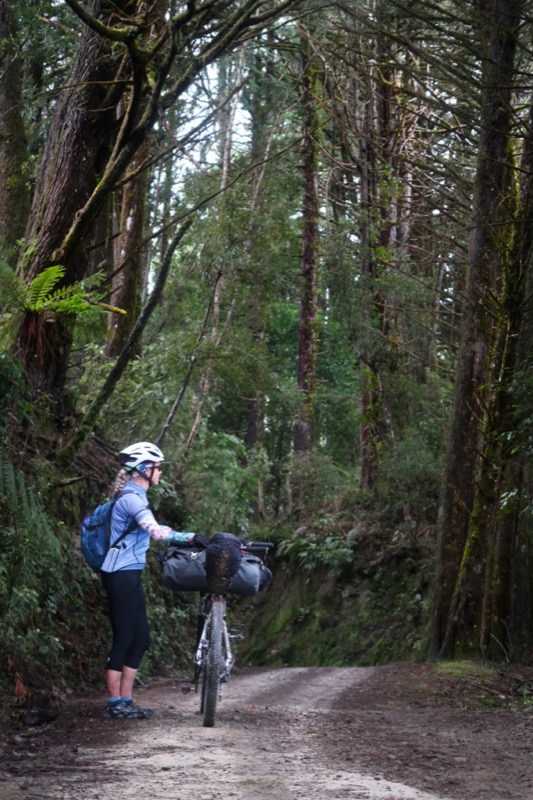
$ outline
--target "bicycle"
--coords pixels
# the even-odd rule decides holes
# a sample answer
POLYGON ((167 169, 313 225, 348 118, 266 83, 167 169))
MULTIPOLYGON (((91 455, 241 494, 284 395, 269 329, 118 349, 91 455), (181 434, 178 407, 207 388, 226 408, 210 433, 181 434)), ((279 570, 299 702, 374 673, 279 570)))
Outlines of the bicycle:
MULTIPOLYGON (((230 640, 245 638, 239 633, 233 633, 228 629, 226 616, 228 591, 220 592, 207 591, 201 594, 198 614, 200 623, 198 627, 199 633, 193 660, 195 669, 193 681, 196 693, 201 686, 201 695, 200 712, 203 717, 203 727, 214 727, 218 702, 222 699, 222 685, 228 681, 234 664, 234 656, 230 640)), ((264 558, 275 545, 268 542, 253 542, 242 546, 243 552, 264 558)))

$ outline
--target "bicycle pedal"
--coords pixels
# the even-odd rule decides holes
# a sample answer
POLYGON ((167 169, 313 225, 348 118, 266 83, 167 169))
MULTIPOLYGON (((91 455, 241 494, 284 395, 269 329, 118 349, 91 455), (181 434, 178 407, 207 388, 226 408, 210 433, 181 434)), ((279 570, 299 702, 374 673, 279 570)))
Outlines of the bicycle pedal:
POLYGON ((240 640, 244 640, 245 636, 244 635, 244 628, 240 626, 236 626, 228 629, 228 635, 230 639, 240 640))

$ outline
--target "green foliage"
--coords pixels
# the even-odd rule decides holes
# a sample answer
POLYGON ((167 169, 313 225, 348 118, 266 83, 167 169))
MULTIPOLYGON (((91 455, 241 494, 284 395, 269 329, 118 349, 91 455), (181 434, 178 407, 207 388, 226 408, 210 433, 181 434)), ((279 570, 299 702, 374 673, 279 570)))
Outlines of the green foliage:
POLYGON ((307 571, 313 571, 322 567, 327 567, 333 576, 339 576, 345 567, 351 564, 353 560, 353 550, 347 543, 345 537, 329 535, 322 538, 317 534, 311 533, 307 535, 303 532, 297 531, 292 539, 282 542, 278 549, 279 555, 286 555, 295 562, 298 566, 307 571))
POLYGON ((11 307, 20 308, 24 306, 24 288, 22 283, 12 268, 5 262, 0 259, 0 281, 2 304, 4 310, 11 307))
POLYGON ((189 515, 190 529, 204 533, 211 533, 224 530, 243 536, 248 534, 257 498, 258 480, 265 475, 266 462, 258 452, 256 459, 245 460, 246 450, 242 441, 237 437, 230 435, 205 431, 202 436, 201 446, 194 449, 188 459, 185 490, 189 515))
MULTIPOLYGON (((148 343, 130 364, 121 380, 119 391, 113 397, 102 413, 100 423, 103 429, 118 433, 118 438, 112 437, 114 443, 121 446, 125 441, 152 440, 157 438, 180 389, 184 372, 187 367, 187 346, 181 339, 175 352, 173 342, 161 337, 156 342, 148 343)), ((112 362, 106 354, 102 343, 93 341, 83 345, 81 354, 83 369, 76 385, 78 408, 83 413, 87 409, 109 372, 112 362)), ((180 437, 187 435, 185 426, 190 424, 190 412, 191 396, 187 393, 180 408, 180 413, 175 420, 171 438, 165 442, 164 451, 172 461, 178 458, 180 437)))
POLYGON ((510 447, 512 454, 516 456, 523 456, 530 464, 533 457, 533 373, 529 368, 516 373, 515 384, 512 389, 515 400, 510 428, 506 433, 502 434, 505 446, 510 447))
POLYGON ((451 386, 447 379, 433 374, 426 384, 421 384, 407 373, 385 373, 383 381, 387 395, 390 400, 389 413, 393 419, 394 440, 386 439, 380 446, 376 483, 373 495, 377 515, 393 523, 407 514, 412 518, 422 520, 435 519, 444 457, 447 424, 451 401, 451 386))
POLYGON ((112 307, 102 301, 98 288, 103 280, 102 274, 98 273, 86 279, 67 286, 58 286, 65 273, 65 267, 58 265, 48 267, 36 276, 27 287, 6 262, 0 262, 0 283, 5 310, 0 323, 0 343, 7 345, 17 329, 22 315, 28 312, 52 317, 61 316, 74 316, 79 320, 92 320, 111 310, 117 313, 125 313, 120 309, 112 307))
POLYGON ((418 428, 412 428, 405 431, 394 452, 388 452, 384 454, 380 467, 379 486, 375 494, 382 498, 380 516, 396 519, 407 511, 415 520, 435 519, 442 464, 442 454, 431 449, 418 428))
POLYGON ((337 465, 332 457, 318 451, 294 454, 288 463, 287 469, 292 499, 293 513, 297 513, 301 519, 312 519, 325 513, 338 496, 353 482, 357 480, 357 474, 343 469, 337 465))
POLYGON ((3 635, 0 643, 1 661, 5 665, 8 659, 22 676, 37 675, 39 671, 56 670, 60 679, 62 646, 57 634, 57 619, 65 588, 62 576, 64 555, 54 522, 43 506, 41 498, 28 484, 22 473, 17 471, 9 461, 0 457, 0 516, 2 520, 0 531, 0 624, 3 635))
POLYGON ((12 418, 20 416, 27 421, 31 418, 32 408, 31 399, 25 383, 21 363, 8 353, 0 353, 0 434, 7 431, 8 413, 12 418))
POLYGON ((359 433, 360 411, 356 400, 360 392, 360 372, 353 351, 353 347, 343 326, 329 319, 320 332, 320 357, 317 370, 316 412, 315 417, 317 430, 316 437, 322 452, 327 453, 332 460, 340 466, 353 466, 359 461, 359 433))
POLYGON ((26 179, 32 183, 39 163, 44 141, 49 129, 50 116, 57 102, 57 92, 64 88, 65 74, 72 60, 74 51, 79 40, 80 24, 77 18, 66 5, 52 0, 40 0, 35 3, 13 3, 13 20, 18 29, 20 52, 27 66, 25 70, 22 89, 24 101, 22 112, 26 125, 29 150, 32 154, 26 167, 26 179))
MULTIPOLYGON (((315 563, 314 552, 310 551, 309 568, 297 558, 300 551, 304 557, 306 541, 319 541, 319 537, 300 531, 295 535, 293 551, 289 557, 286 545, 278 549, 278 556, 273 566, 274 582, 272 589, 258 598, 257 616, 247 628, 243 653, 248 662, 282 666, 313 665, 320 666, 369 665, 420 657, 428 614, 428 586, 434 567, 429 551, 425 553, 384 540, 384 536, 363 523, 351 552, 351 560, 336 573, 327 563, 315 563)), ((352 542, 352 536, 346 535, 344 546, 352 542)), ((344 547, 340 539, 339 551, 344 547)))
POLYGON ((65 271, 64 267, 57 265, 45 269, 34 278, 27 288, 22 294, 22 302, 24 310, 33 311, 37 311, 48 310, 55 305, 55 300, 58 296, 58 290, 54 288, 58 282, 63 278, 65 271))
POLYGON ((284 301, 270 303, 267 324, 267 341, 278 371, 282 374, 294 375, 297 355, 298 310, 293 303, 284 301))

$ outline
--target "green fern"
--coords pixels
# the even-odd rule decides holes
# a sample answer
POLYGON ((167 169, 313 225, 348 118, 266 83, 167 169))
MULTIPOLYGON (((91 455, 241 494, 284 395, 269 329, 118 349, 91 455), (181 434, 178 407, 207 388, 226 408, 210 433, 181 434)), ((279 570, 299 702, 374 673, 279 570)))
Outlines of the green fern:
POLYGON ((50 518, 44 510, 38 496, 27 484, 23 474, 16 471, 11 463, 0 456, 0 506, 7 528, 20 536, 24 536, 26 542, 34 544, 40 548, 43 553, 58 555, 60 551, 60 543, 54 532, 50 518))
POLYGON ((17 492, 15 471, 13 465, 8 461, 2 460, 0 456, 0 498, 5 499, 8 505, 14 502, 16 503, 17 492))
POLYGON ((62 588, 65 558, 51 518, 43 507, 39 494, 27 483, 26 476, 0 455, 0 631, 0 661, 5 664, 9 658, 21 675, 29 674, 36 668, 42 669, 44 663, 57 673, 61 666, 61 643, 52 632, 60 596, 64 604, 68 602, 66 587, 62 588))
POLYGON ((65 268, 58 264, 45 269, 27 286, 6 263, 0 262, 0 292, 3 304, 3 312, 0 321, 0 346, 7 349, 20 323, 22 315, 28 312, 53 316, 72 316, 82 320, 86 319, 91 320, 103 313, 114 313, 125 314, 125 310, 105 304, 100 288, 105 278, 102 273, 98 273, 85 280, 76 282, 67 286, 57 286, 65 274, 65 268))
POLYGON ((21 308, 23 307, 24 303, 25 288, 22 282, 10 266, 4 262, 0 260, 0 295, 2 299, 2 304, 3 310, 21 308))
POLYGON ((46 269, 34 278, 28 287, 9 265, 4 262, 0 262, 0 290, 4 311, 9 314, 38 310, 41 305, 45 302, 60 279, 64 276, 65 270, 61 265, 53 266, 46 269))
POLYGON ((54 295, 53 289, 62 277, 63 279, 65 272, 65 268, 60 265, 55 265, 44 270, 35 277, 26 289, 24 306, 27 311, 39 311, 44 307, 50 305, 54 295))

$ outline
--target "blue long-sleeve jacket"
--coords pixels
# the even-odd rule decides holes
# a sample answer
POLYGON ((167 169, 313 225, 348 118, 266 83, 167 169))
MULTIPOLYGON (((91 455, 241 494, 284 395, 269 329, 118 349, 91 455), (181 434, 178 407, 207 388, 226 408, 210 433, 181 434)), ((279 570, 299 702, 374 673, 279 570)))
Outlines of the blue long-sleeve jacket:
POLYGON ((127 482, 121 491, 123 492, 116 501, 112 514, 111 521, 110 547, 101 569, 105 572, 114 572, 122 570, 142 570, 146 563, 146 554, 149 548, 151 538, 161 541, 188 541, 194 539, 194 533, 173 531, 170 527, 159 525, 148 503, 146 490, 134 482, 127 482), (138 525, 114 546, 123 532, 131 525, 134 520, 138 525))

